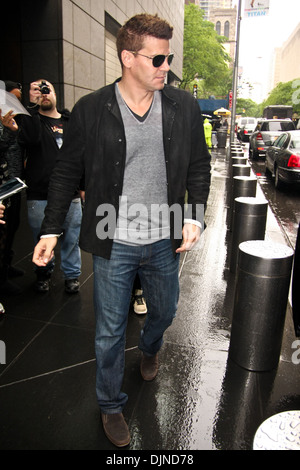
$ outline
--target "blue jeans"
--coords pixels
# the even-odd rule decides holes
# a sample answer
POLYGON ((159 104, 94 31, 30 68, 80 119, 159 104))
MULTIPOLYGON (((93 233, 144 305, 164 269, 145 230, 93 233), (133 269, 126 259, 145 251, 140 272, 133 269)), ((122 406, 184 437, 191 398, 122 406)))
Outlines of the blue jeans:
POLYGON ((171 324, 176 314, 179 292, 179 281, 178 277, 179 255, 173 256, 170 240, 164 240, 145 246, 129 246, 114 242, 110 260, 97 256, 93 256, 94 266, 94 298, 96 321, 96 330, 95 345, 97 366, 96 379, 96 389, 98 401, 101 411, 109 414, 121 412, 127 400, 127 395, 121 391, 124 372, 126 331, 127 321, 130 304, 133 282, 138 271, 147 304, 148 313, 141 333, 138 347, 147 355, 152 356, 158 352, 162 345, 164 332, 171 324))
MULTIPOLYGON (((60 247, 61 267, 65 279, 74 279, 79 277, 81 273, 81 254, 79 246, 79 237, 82 215, 82 209, 80 199, 77 199, 72 201, 63 226, 64 231, 63 235, 59 238, 60 247)), ((41 227, 44 216, 44 211, 47 204, 47 200, 27 200, 28 217, 28 221, 33 234, 35 245, 38 241, 41 227)), ((35 266, 35 271, 38 277, 41 279, 49 277, 53 271, 55 261, 53 258, 45 268, 35 266)))

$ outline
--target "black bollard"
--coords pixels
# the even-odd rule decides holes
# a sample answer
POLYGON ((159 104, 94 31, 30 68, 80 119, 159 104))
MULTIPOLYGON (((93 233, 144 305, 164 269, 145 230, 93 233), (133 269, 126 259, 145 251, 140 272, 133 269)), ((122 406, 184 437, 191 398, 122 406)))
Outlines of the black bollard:
POLYGON ((230 153, 231 158, 236 157, 243 157, 244 155, 244 151, 242 150, 231 150, 230 153))
POLYGON ((231 157, 231 161, 232 165, 237 164, 242 164, 246 165, 248 162, 248 158, 243 156, 238 156, 240 157, 234 156, 236 157, 231 157))
POLYGON ((256 197, 257 179, 255 176, 248 176, 250 177, 242 176, 235 176, 233 179, 233 200, 237 197, 256 197))
POLYGON ((229 159, 232 159, 232 157, 242 157, 244 156, 244 152, 242 147, 240 146, 232 146, 231 144, 229 151, 229 159))
POLYGON ((231 180, 233 180, 230 207, 230 214, 229 225, 231 231, 232 229, 234 200, 239 197, 256 197, 257 180, 255 176, 236 176, 231 180))
POLYGON ((232 227, 232 236, 230 262, 230 270, 232 273, 236 273, 238 249, 241 242, 252 240, 264 240, 265 234, 267 216, 268 204, 266 200, 262 198, 246 197, 240 197, 235 199, 234 203, 234 207, 232 227))
POLYGON ((247 164, 249 163, 244 163, 238 164, 240 163, 236 163, 232 164, 229 170, 229 176, 231 180, 231 193, 232 195, 233 179, 234 177, 239 176, 244 176, 249 177, 251 174, 251 169, 250 165, 247 164))
POLYGON ((239 176, 250 176, 251 167, 247 164, 233 164, 232 167, 232 177, 239 176))
POLYGON ((239 247, 234 305, 229 354, 232 360, 245 369, 258 372, 269 371, 277 367, 280 355, 290 282, 293 256, 293 250, 287 246, 266 241, 255 240, 241 243, 239 247))

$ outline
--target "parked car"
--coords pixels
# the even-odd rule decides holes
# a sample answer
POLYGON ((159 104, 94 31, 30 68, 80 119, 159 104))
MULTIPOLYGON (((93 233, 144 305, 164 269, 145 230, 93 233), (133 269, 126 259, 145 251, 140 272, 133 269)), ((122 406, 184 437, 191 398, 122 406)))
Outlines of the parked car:
POLYGON ((281 132, 293 130, 295 129, 294 124, 291 119, 263 119, 258 121, 257 125, 253 133, 251 134, 249 142, 249 157, 254 159, 260 156, 265 156, 267 148, 270 146, 281 133, 281 132))
POLYGON ((249 142, 249 138, 255 128, 257 123, 257 119, 255 118, 250 117, 246 117, 244 118, 240 118, 237 123, 237 129, 236 127, 237 133, 237 138, 243 142, 249 142))
POLYGON ((269 146, 266 152, 265 165, 266 174, 271 174, 275 179, 275 187, 280 190, 286 184, 297 184, 300 188, 300 129, 287 132, 283 132, 275 141, 272 146, 269 146))

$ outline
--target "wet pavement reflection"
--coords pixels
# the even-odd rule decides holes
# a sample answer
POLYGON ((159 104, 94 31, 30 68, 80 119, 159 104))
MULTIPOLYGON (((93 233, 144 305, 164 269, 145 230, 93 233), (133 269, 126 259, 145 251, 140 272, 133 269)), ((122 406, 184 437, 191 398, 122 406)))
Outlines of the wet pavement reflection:
MULTIPOLYGON (((130 428, 132 439, 126 451, 153 450, 252 450, 254 434, 262 422, 275 413, 300 409, 300 361, 293 360, 293 345, 295 340, 290 306, 288 304, 280 359, 277 369, 269 372, 250 372, 234 363, 228 356, 235 288, 235 276, 229 271, 229 261, 231 234, 228 228, 229 191, 230 186, 229 163, 225 149, 213 149, 212 154, 212 182, 206 215, 206 228, 197 247, 192 251, 182 256, 180 267, 180 297, 177 316, 165 336, 165 341, 160 353, 160 369, 156 379, 149 383, 143 381, 139 372, 140 354, 137 347, 139 333, 146 317, 129 312, 126 349, 126 365, 124 388, 129 397, 124 413, 130 428)), ((92 302, 93 276, 90 256, 83 254, 83 270, 80 295, 71 297, 63 292, 63 279, 58 271, 55 275, 51 291, 43 299, 32 292, 31 238, 26 239, 26 219, 24 216, 16 254, 19 266, 26 270, 26 276, 19 281, 23 288, 23 294, 14 299, 4 298, 8 316, 0 329, 0 339, 5 342, 7 349, 7 364, 0 364, 0 449, 81 449, 115 451, 115 447, 104 437, 95 396, 95 364, 93 343, 94 325, 92 302)), ((267 227, 268 237, 285 242, 285 238, 275 220, 269 219, 267 227)))
POLYGON ((255 160, 251 162, 252 169, 259 181, 262 190, 278 220, 285 235, 288 244, 293 248, 295 247, 297 233, 300 217, 300 192, 299 188, 288 186, 281 190, 276 189, 274 185, 274 180, 270 177, 266 176, 264 159, 259 160, 255 160))

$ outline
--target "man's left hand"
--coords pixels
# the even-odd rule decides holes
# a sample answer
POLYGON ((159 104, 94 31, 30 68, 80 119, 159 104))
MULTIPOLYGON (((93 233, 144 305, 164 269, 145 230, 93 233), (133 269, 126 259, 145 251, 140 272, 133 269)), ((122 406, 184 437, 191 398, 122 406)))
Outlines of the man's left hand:
POLYGON ((186 251, 190 251, 196 244, 199 241, 201 232, 200 227, 196 225, 190 223, 186 223, 183 228, 182 235, 183 233, 183 241, 181 245, 176 251, 176 253, 181 253, 186 251))

